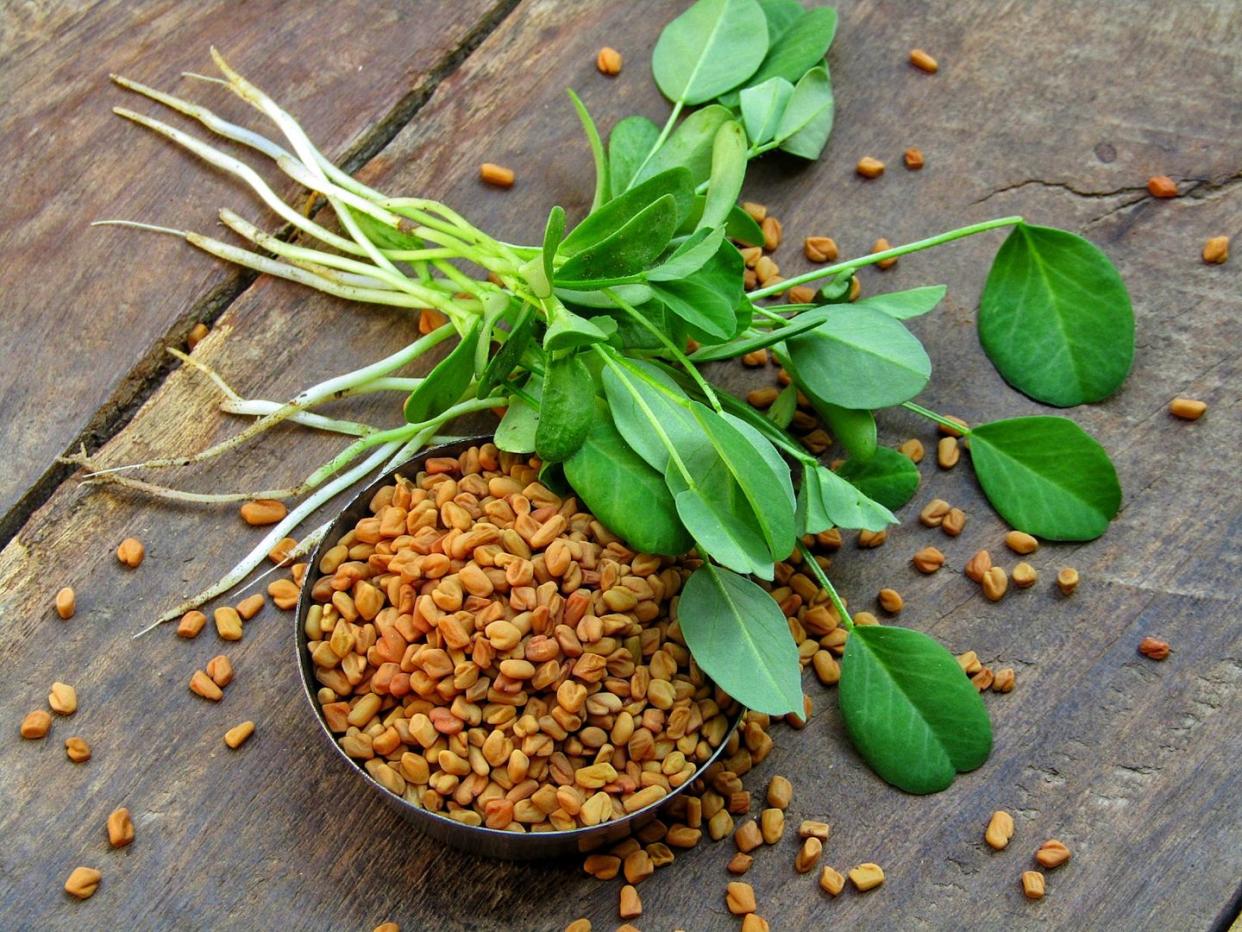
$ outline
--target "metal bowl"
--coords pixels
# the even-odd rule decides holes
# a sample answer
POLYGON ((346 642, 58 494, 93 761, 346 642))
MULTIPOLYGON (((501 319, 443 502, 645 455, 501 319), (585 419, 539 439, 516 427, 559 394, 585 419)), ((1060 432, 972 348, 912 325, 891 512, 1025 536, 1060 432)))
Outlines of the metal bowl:
MULTIPOLYGON (((309 567, 298 604, 294 626, 294 643, 305 694, 320 733, 338 758, 409 822, 438 841, 471 853, 506 859, 526 859, 581 854, 619 841, 656 816, 660 808, 695 781, 688 780, 659 801, 618 819, 597 826, 568 830, 520 833, 468 825, 422 808, 391 792, 372 779, 365 769, 344 753, 323 717, 316 696, 319 685, 314 676, 305 631, 305 618, 313 602, 310 595, 321 556, 354 526, 359 519, 370 515, 369 503, 378 490, 400 475, 412 478, 420 471, 425 460, 432 457, 457 457, 471 447, 490 441, 490 436, 469 439, 427 450, 398 469, 362 490, 338 516, 310 557, 309 567)), ((727 744, 727 737, 701 767, 699 773, 719 757, 727 744)), ((730 730, 736 727, 743 714, 739 711, 730 730)))

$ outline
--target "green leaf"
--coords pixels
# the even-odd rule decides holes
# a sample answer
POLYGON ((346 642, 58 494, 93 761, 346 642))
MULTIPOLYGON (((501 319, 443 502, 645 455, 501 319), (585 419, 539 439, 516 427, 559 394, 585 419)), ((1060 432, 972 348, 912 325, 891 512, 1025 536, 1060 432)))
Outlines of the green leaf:
POLYGON ((477 397, 487 397, 497 385, 505 381, 520 362, 524 353, 532 344, 533 312, 530 307, 524 305, 519 313, 518 319, 509 332, 507 338, 488 363, 478 381, 477 397))
POLYGON ((677 514, 701 551, 723 565, 742 573, 756 575, 769 580, 773 577, 773 564, 765 541, 754 514, 742 496, 736 484, 720 469, 707 475, 714 481, 696 488, 685 487, 682 477, 672 465, 665 478, 669 488, 675 492, 677 514))
POLYGON ((723 568, 706 563, 688 578, 678 604, 678 624, 696 663, 729 695, 751 710, 774 715, 801 712, 803 703, 798 655, 785 618, 770 595, 754 583, 723 568))
POLYGON ((797 387, 791 383, 783 388, 766 413, 766 417, 779 428, 784 429, 788 428, 796 411, 797 399, 797 387))
POLYGON ((558 250, 564 234, 566 218, 564 209, 557 205, 552 208, 546 223, 541 256, 546 280, 551 283, 553 277, 553 260, 558 250))
POLYGON ((693 274, 679 281, 652 282, 651 286, 656 297, 674 314, 689 326, 693 335, 703 343, 730 339, 738 328, 737 308, 745 296, 742 288, 744 263, 739 252, 730 243, 722 242, 713 257, 693 274))
POLYGON ((1118 389, 1130 370, 1134 353, 1134 318, 1126 286, 1105 254, 1084 238, 1062 230, 1018 223, 998 252, 984 288, 978 318, 978 334, 985 351, 1004 379, 1018 390, 1039 401, 1062 407, 1103 400, 1118 389))
MULTIPOLYGON (((576 253, 557 270, 556 281, 558 285, 580 288, 595 283, 612 283, 613 279, 629 276, 642 271, 652 264, 666 248, 677 226, 677 206, 673 195, 664 195, 637 214, 609 236, 576 253)), ((616 200, 602 210, 607 211, 616 200)))
POLYGON ((870 296, 854 302, 855 306, 864 306, 879 310, 897 319, 903 320, 920 316, 933 310, 945 296, 947 288, 942 285, 922 287, 900 292, 892 292, 870 296))
POLYGON ((699 442, 701 432, 690 410, 690 399, 670 377, 652 364, 637 359, 610 357, 601 375, 612 416, 622 435, 637 454, 662 475, 668 470, 670 457, 665 438, 677 449, 689 450, 699 442))
POLYGON ((813 534, 835 527, 878 531, 897 521, 894 515, 883 505, 871 499, 850 483, 821 465, 804 469, 797 500, 796 524, 800 534, 813 534))
POLYGON ((747 246, 758 246, 763 244, 764 238, 762 230, 758 223, 743 209, 739 206, 735 205, 731 210, 726 222, 725 234, 728 238, 747 246))
POLYGON ((1061 417, 1037 416, 994 421, 971 429, 969 437, 971 459, 977 477, 990 502, 1012 527, 1050 540, 1091 540, 1101 535, 1120 508, 1121 490, 1114 467, 1104 449, 1074 422, 1061 417))
MULTIPOLYGON (((586 308, 608 311, 615 310, 615 305, 610 297, 596 289, 585 290, 557 287, 554 292, 563 302, 586 308)), ((650 287, 644 283, 609 286, 611 291, 631 305, 638 306, 651 301, 653 295, 650 287)))
MULTIPOLYGON (((346 209, 368 240, 381 248, 388 249, 405 250, 423 248, 426 244, 419 238, 410 233, 404 233, 377 219, 352 207, 346 206, 346 209)), ((399 209, 389 208, 391 212, 402 213, 399 209)))
POLYGON ((851 458, 839 468, 837 474, 848 481, 870 498, 893 510, 900 508, 913 497, 919 486, 920 475, 916 466, 910 459, 894 449, 880 446, 869 459, 862 460, 851 458))
POLYGON ((639 183, 673 168, 685 168, 690 172, 692 184, 695 188, 709 178, 715 135, 721 125, 734 118, 732 112, 727 108, 717 105, 709 105, 693 112, 683 121, 637 173, 631 184, 639 183))
POLYGON ((877 450, 877 429, 873 412, 863 409, 848 409, 819 400, 812 395, 811 399, 821 417, 825 421, 830 433, 845 449, 852 459, 863 460, 871 458, 877 450))
POLYGON ((814 9, 803 11, 776 36, 771 36, 770 47, 761 65, 748 83, 755 85, 774 77, 780 77, 791 83, 796 82, 811 69, 822 64, 835 35, 837 24, 836 10, 827 6, 814 9))
POLYGON ((832 304, 849 303, 849 295, 852 289, 852 283, 855 276, 852 272, 841 275, 835 275, 819 288, 816 299, 819 304, 832 304))
POLYGON ((757 146, 767 142, 774 138, 786 106, 795 86, 791 82, 781 77, 772 77, 754 86, 743 89, 738 97, 747 134, 752 145, 757 146))
POLYGON ((559 247, 559 255, 571 258, 603 243, 651 207, 665 195, 671 196, 675 201, 677 223, 689 211, 694 195, 690 174, 686 169, 675 167, 650 177, 591 213, 564 238, 559 247))
POLYGON ((800 314, 786 326, 759 333, 725 344, 704 347, 694 352, 689 358, 695 362, 704 362, 735 358, 758 349, 772 346, 800 333, 816 328, 824 321, 826 313, 814 310, 800 314))
POLYGON ((474 374, 474 356, 482 325, 479 320, 474 325, 451 352, 435 366, 422 382, 411 393, 404 404, 404 415, 407 423, 422 423, 438 415, 459 401, 470 384, 474 374))
POLYGON ((703 213, 698 223, 698 228, 713 228, 724 225, 741 192, 747 166, 747 144, 745 131, 737 121, 730 121, 721 125, 714 140, 711 171, 703 213))
POLYGON ((664 28, 652 53, 652 69, 656 83, 668 99, 693 105, 705 102, 745 82, 760 65, 767 51, 767 22, 756 0, 699 0, 664 28))
POLYGON ((724 237, 723 229, 697 229, 660 265, 646 273, 646 280, 651 281, 670 281, 686 278, 701 269, 719 250, 724 237))
POLYGON ((583 443, 596 415, 594 407, 595 390, 591 377, 580 356, 571 355, 549 361, 545 373, 538 426, 535 436, 535 451, 545 462, 561 462, 575 453, 583 443))
POLYGON ((823 312, 823 322, 819 327, 787 340, 789 353, 803 384, 818 398, 845 408, 872 409, 896 405, 917 395, 930 379, 931 363, 921 344, 899 321, 880 311, 855 304, 833 305, 823 312))
POLYGON ((918 631, 889 626, 858 626, 851 631, 842 663, 839 698, 842 715, 854 745, 873 770, 888 783, 913 794, 927 794, 947 788, 958 773, 976 769, 988 758, 992 743, 991 725, 979 692, 961 670, 954 656, 936 641, 918 631))
POLYGON ((693 542, 678 518, 675 504, 661 474, 654 470, 635 453, 619 433, 605 405, 600 403, 593 408, 595 416, 586 438, 579 450, 563 464, 565 475, 585 505, 603 524, 641 552, 674 556, 687 552, 693 542))
POLYGON ((798 81, 784 111, 774 138, 781 141, 779 147, 782 151, 810 160, 817 159, 825 146, 833 125, 834 103, 831 82, 826 66, 821 65, 810 70, 798 81))
POLYGON ((609 136, 608 152, 611 193, 614 198, 629 188, 635 174, 658 140, 660 129, 654 122, 643 116, 635 115, 623 119, 614 126, 609 136))
POLYGON ((598 343, 608 342, 617 329, 616 322, 608 317, 584 318, 563 308, 558 310, 552 322, 546 330, 543 344, 545 351, 551 352, 598 343))
POLYGON ((768 24, 769 40, 770 45, 775 44, 790 27, 804 15, 804 7, 796 0, 758 0, 768 24))
POLYGON ((596 125, 585 105, 573 90, 567 89, 568 93, 588 139, 594 162, 596 174, 596 180, 592 206, 593 211, 610 199, 609 163, 596 125))
MULTIPOLYGON (((518 395, 510 396, 507 409, 495 432, 494 441, 499 449, 507 452, 523 454, 534 452, 536 444, 536 436, 540 419, 540 410, 518 395)), ((527 391, 538 396, 540 387, 528 383, 527 391)))

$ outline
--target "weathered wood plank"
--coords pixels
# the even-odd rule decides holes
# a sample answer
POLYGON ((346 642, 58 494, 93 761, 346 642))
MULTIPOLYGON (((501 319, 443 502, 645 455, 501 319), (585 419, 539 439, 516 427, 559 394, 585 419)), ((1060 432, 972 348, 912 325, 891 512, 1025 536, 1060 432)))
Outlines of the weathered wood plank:
POLYGON ((170 334, 179 341, 197 320, 214 317, 247 280, 202 256, 185 256, 181 244, 171 239, 87 227, 99 218, 141 219, 203 230, 216 227, 216 206, 233 185, 225 176, 202 172, 192 157, 109 113, 115 104, 150 113, 160 108, 108 84, 108 72, 117 72, 165 90, 189 92, 228 119, 250 119, 250 108, 223 88, 179 78, 181 71, 213 72, 207 48, 213 44, 260 86, 278 84, 287 90, 286 104, 338 160, 395 130, 386 120, 405 120, 470 39, 510 4, 500 0, 395 5, 289 5, 271 2, 185 4, 161 0, 139 4, 119 2, 7 6, 0 16, 0 68, 6 101, 0 120, 0 158, 7 195, 0 206, 0 287, 5 297, 0 399, 6 415, 0 432, 7 467, 0 479, 0 517, 35 489, 25 508, 0 525, 6 539, 64 472, 50 467, 84 430, 91 444, 108 433, 167 365, 158 343, 170 334))
MULTIPOLYGON (((840 587, 861 608, 882 584, 899 588, 909 603, 899 620, 1019 673, 1014 693, 988 697, 998 742, 992 760, 941 795, 916 800, 879 784, 847 746, 831 695, 807 680, 818 711, 802 734, 777 729, 778 750, 747 782, 757 791, 778 771, 795 782, 794 818, 827 817, 835 827, 823 860, 839 868, 875 859, 890 876, 880 891, 828 900, 810 876, 792 872, 793 840, 761 854, 749 876, 774 927, 958 928, 967 927, 1208 928, 1227 920, 1242 868, 1236 749, 1242 720, 1237 540, 1242 503, 1233 465, 1241 438, 1238 266, 1204 267, 1196 256, 1205 236, 1238 230, 1238 139, 1241 16, 1227 4, 1137 5, 1122 21, 1094 4, 1074 8, 1075 56, 1066 58, 1064 4, 963 4, 922 8, 877 0, 842 5, 841 37, 831 57, 840 110, 826 160, 817 166, 763 165, 747 195, 771 204, 791 239, 777 259, 795 271, 800 234, 830 233, 852 254, 883 234, 895 243, 1000 212, 1086 231, 1115 258, 1134 295, 1140 336, 1134 376, 1115 399, 1073 414, 1114 452, 1126 492, 1126 508, 1107 536, 1088 546, 1045 546, 1032 560, 1043 575, 1038 588, 988 605, 958 570, 979 546, 1003 555, 1002 530, 964 468, 943 474, 924 462, 925 485, 906 515, 935 495, 965 507, 971 520, 957 541, 907 522, 876 552, 845 548, 832 569, 840 587), (1016 881, 1045 837, 1067 841, 1075 859, 1049 876, 1049 898, 1027 904, 1016 881), (1207 180, 1179 202, 1151 202, 1137 190, 1152 172, 1207 180), (1013 811, 1018 832, 1009 852, 991 853, 981 838, 992 809, 1013 811), (1195 425, 1169 420, 1163 406, 1180 391, 1209 400, 1211 412, 1195 425), (908 556, 926 542, 946 550, 950 567, 929 579, 910 570, 908 556), (1149 632, 1170 639, 1176 651, 1164 665, 1142 660, 1133 648, 1149 632), (903 63, 915 43, 941 57, 942 73, 929 79, 903 63), (1070 601, 1050 589, 1057 566, 1073 563, 1085 581, 1070 601), (868 184, 851 173, 863 153, 886 159, 890 172, 868 184), (914 143, 928 154, 922 175, 899 168, 899 151, 914 143), (1184 61, 1211 43, 1208 85, 1184 61)), ((575 864, 508 865, 446 852, 415 835, 320 747, 297 687, 286 617, 269 609, 228 652, 239 674, 221 706, 202 704, 184 690, 191 671, 223 647, 210 635, 182 644, 168 630, 135 644, 124 637, 158 609, 211 577, 256 537, 230 511, 194 512, 65 485, 0 556, 0 662, 11 672, 0 714, 12 726, 59 677, 78 684, 82 710, 38 747, 9 736, 0 745, 0 904, 15 925, 78 925, 365 928, 392 917, 411 929, 557 929, 578 914, 615 928, 616 886, 584 879, 575 864), (122 853, 106 851, 101 821, 119 803, 134 811, 139 840, 122 853), (101 891, 86 905, 66 901, 59 883, 78 862, 104 869, 101 891), (148 562, 134 574, 117 567, 110 549, 129 532, 148 541, 148 562), (50 595, 65 582, 79 588, 80 616, 64 626, 51 615, 50 595), (259 722, 258 736, 237 755, 221 747, 221 732, 246 717, 259 722), (77 769, 62 758, 62 738, 76 732, 95 743, 96 758, 77 769)), ((580 212, 590 198, 590 162, 561 88, 576 86, 604 127, 628 112, 664 113, 642 63, 667 11, 528 1, 437 92, 425 110, 367 169, 368 177, 395 192, 434 192, 496 232, 529 240, 554 200, 580 212), (514 165, 520 182, 505 194, 479 188, 473 167, 485 158, 514 165), (593 52, 605 40, 628 56, 628 70, 611 82, 593 72, 593 52)), ((414 330, 400 314, 350 308, 261 278, 228 312, 198 352, 244 390, 276 397, 401 345, 414 330)), ((975 421, 1041 410, 1005 388, 977 350, 972 314, 996 240, 963 242, 864 277, 868 292, 944 280, 952 288, 945 308, 917 325, 938 368, 926 403, 975 421)), ((227 432, 198 376, 178 369, 103 453, 113 462, 202 446, 227 432)), ((722 904, 729 843, 690 852, 643 886, 643 928, 735 929, 722 904)), ((300 476, 333 445, 285 434, 181 479, 202 488, 240 487, 300 476)), ((883 417, 886 440, 935 434, 909 416, 883 417)), ((722 366, 720 379, 737 390, 760 377, 722 366)), ((394 417, 373 399, 358 414, 394 417)))

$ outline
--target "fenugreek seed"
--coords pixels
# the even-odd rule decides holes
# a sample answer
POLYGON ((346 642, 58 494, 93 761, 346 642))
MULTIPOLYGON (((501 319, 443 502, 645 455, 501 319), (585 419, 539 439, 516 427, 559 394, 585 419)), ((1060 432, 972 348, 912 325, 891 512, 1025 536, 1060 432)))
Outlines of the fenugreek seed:
POLYGON ((912 50, 909 55, 909 59, 911 64, 920 70, 926 73, 933 74, 938 71, 938 63, 935 58, 925 51, 917 48, 912 50))
POLYGON ((986 829, 984 837, 987 844, 995 850, 1002 850, 1006 848, 1014 833, 1015 829, 1013 819, 1006 811, 998 810, 992 814, 986 829))
POLYGON ((240 601, 236 607, 238 613, 243 620, 249 620, 256 616, 265 604, 265 600, 262 594, 256 593, 240 601))
POLYGON ((255 730, 255 723, 248 720, 230 729, 225 733, 224 740, 227 746, 231 749, 237 749, 249 739, 255 730))
POLYGON ((1017 588, 1022 589, 1030 588, 1037 582, 1038 573, 1029 563, 1021 562, 1014 567, 1011 575, 1012 581, 1017 588))
POLYGON ((747 394, 747 402, 754 407, 761 409, 765 409, 771 406, 775 401, 780 392, 777 388, 770 386, 765 387, 752 390, 747 394))
POLYGON ((911 438, 901 444, 898 448, 899 452, 917 464, 921 462, 925 454, 924 447, 921 441, 915 438, 911 438))
POLYGON ((988 550, 978 550, 964 566, 964 574, 973 581, 981 584, 988 571, 992 568, 992 561, 988 550))
POLYGON ((1145 636, 1140 642, 1138 648, 1139 653, 1152 660, 1161 661, 1165 660, 1170 654, 1171 648, 1168 642, 1149 636, 1145 636))
POLYGON ((751 368, 756 368, 768 365, 769 357, 766 347, 761 349, 745 354, 741 357, 741 361, 744 366, 751 368))
POLYGON ((747 853, 761 846, 764 842, 759 825, 752 819, 746 819, 734 832, 734 841, 738 850, 747 853))
POLYGON ((649 854, 641 848, 630 853, 624 858, 622 870, 627 883, 636 885, 652 875, 654 871, 654 865, 649 854))
POLYGON ((776 262, 766 255, 760 258, 755 264, 754 271, 759 282, 765 285, 773 283, 779 280, 779 267, 776 262))
POLYGON ((279 565, 286 563, 290 558, 290 556, 297 547, 297 541, 291 537, 286 537, 277 542, 268 553, 268 559, 273 563, 279 565))
POLYGON ((884 163, 881 161, 869 156, 865 156, 858 161, 856 165, 856 172, 865 179, 874 179, 883 174, 885 167, 884 163))
POLYGON ((496 187, 511 188, 515 181, 515 174, 513 170, 493 163, 483 163, 480 167, 480 180, 484 183, 496 187))
POLYGON ((1205 263, 1212 264, 1223 264, 1228 260, 1230 240, 1228 236, 1223 235, 1209 238, 1205 243, 1202 250, 1202 258, 1205 263))
POLYGON ((54 602, 56 612, 62 620, 66 620, 70 619, 74 616, 76 609, 76 600, 74 590, 69 587, 64 587, 57 592, 54 602))
POLYGON ((198 322, 192 327, 187 336, 187 347, 191 352, 201 340, 207 336, 210 331, 208 326, 202 322, 198 322))
POLYGON ((665 842, 673 847, 687 849, 696 846, 701 839, 702 835, 701 829, 678 824, 671 826, 665 838, 665 842))
POLYGON ((267 590, 277 608, 283 610, 289 610, 296 607, 301 591, 296 583, 288 579, 278 579, 269 584, 267 590))
POLYGON ((951 509, 950 504, 942 499, 936 498, 928 502, 921 510, 919 516, 920 523, 929 528, 939 527, 951 509))
POLYGON ((1039 544, 1037 539, 1028 533, 1014 530, 1005 534, 1005 543, 1012 551, 1020 555, 1029 555, 1038 550, 1039 544))
POLYGON ((135 835, 134 826, 129 811, 126 807, 120 807, 111 812, 106 821, 106 827, 109 843, 114 848, 124 847, 133 842, 135 835))
POLYGON ((921 170, 925 164, 924 156, 921 150, 916 147, 908 147, 903 154, 903 160, 906 168, 913 171, 921 170))
POLYGON ((1170 402, 1169 410, 1172 415, 1183 420, 1194 421, 1199 419, 1207 410, 1207 404, 1203 401, 1182 397, 1177 397, 1170 402))
POLYGON ((734 915, 743 915, 754 912, 757 907, 754 889, 749 883, 738 881, 732 881, 726 885, 726 905, 730 913, 734 915))
POLYGON ((1061 841, 1054 839, 1048 839, 1038 848, 1034 856, 1036 861, 1043 867, 1047 869, 1053 869, 1067 862, 1071 856, 1069 849, 1061 841))
POLYGON ((840 679, 840 667, 835 657, 828 650, 817 650, 812 657, 812 664, 815 674, 823 686, 835 685, 840 679))
POLYGON ((767 216, 767 209, 765 205, 755 202, 744 201, 741 205, 743 209, 757 224, 761 224, 767 216))
POLYGON ((1025 897, 1031 900, 1038 900, 1044 897, 1045 891, 1044 875, 1037 871, 1024 871, 1021 876, 1021 884, 1025 897))
POLYGON ((943 415, 944 419, 954 426, 950 426, 944 423, 938 422, 937 427, 938 433, 944 436, 949 436, 957 438, 964 436, 964 432, 969 430, 969 425, 964 419, 951 415, 943 415))
POLYGON ((752 865, 754 860, 751 855, 741 852, 736 852, 726 866, 726 870, 731 874, 738 876, 746 873, 752 865))
POLYGON ((570 922, 565 928, 563 932, 592 932, 592 924, 590 920, 586 918, 580 918, 570 922))
POLYGON ((1016 680, 1016 676, 1015 671, 1011 668, 1002 668, 996 672, 992 684, 993 691, 1000 693, 1007 693, 1013 690, 1016 680))
POLYGON ((600 73, 609 76, 616 76, 621 72, 623 60, 621 54, 616 50, 607 46, 600 49, 597 55, 596 66, 600 73))
POLYGON ((986 573, 981 584, 983 593, 988 600, 994 602, 1000 601, 1006 593, 1008 585, 1008 580, 1005 570, 1001 567, 993 566, 986 573))
POLYGON ((883 545, 887 538, 887 532, 883 530, 879 531, 860 530, 858 536, 858 547, 864 549, 872 549, 883 545))
POLYGON ((617 876, 621 867, 621 858, 612 855, 594 854, 586 858, 583 865, 584 872, 593 877, 600 880, 610 880, 617 876))
POLYGON ((786 294, 787 301, 792 304, 811 304, 815 303, 816 297, 816 292, 814 288, 802 285, 791 287, 786 294))
POLYGON ((1079 575, 1077 570, 1072 567, 1063 567, 1058 571, 1056 579, 1056 584, 1062 595, 1069 596, 1073 594, 1079 583, 1079 575))
POLYGON ((217 686, 224 688, 232 681, 234 674, 233 668, 228 658, 223 655, 218 655, 207 662, 205 672, 217 686))
POLYGON ((764 239, 763 248, 768 252, 773 252, 781 245, 783 231, 781 223, 775 216, 767 215, 760 224, 764 239))
POLYGON ((902 597, 896 590, 889 588, 880 589, 877 595, 877 602, 884 611, 890 614, 895 614, 900 613, 904 606, 904 601, 902 597))
POLYGON ((760 817, 760 828, 764 843, 769 845, 774 844, 783 836, 785 825, 784 812, 779 808, 774 807, 763 810, 760 817))
POLYGON ((878 864, 867 862, 848 870, 849 879, 859 892, 867 892, 883 884, 885 879, 884 872, 878 864))
POLYGON ((840 894, 844 888, 845 881, 845 877, 833 868, 829 866, 823 866, 819 879, 819 884, 823 890, 834 897, 840 894))
POLYGON ((819 858, 822 851, 822 842, 819 838, 812 836, 804 840, 795 858, 794 866, 797 873, 806 873, 813 869, 819 858))
POLYGON ((971 650, 956 656, 958 664, 967 676, 972 676, 982 669, 982 665, 975 651, 971 650))
POLYGON ((942 437, 937 443, 937 464, 942 469, 949 469, 954 467, 960 459, 960 450, 957 438, 953 437, 942 437))
POLYGON ((227 606, 214 609, 213 616, 218 636, 221 640, 232 641, 242 640, 243 630, 241 617, 234 607, 227 606))
POLYGON ((48 698, 48 702, 52 711, 60 715, 71 715, 77 710, 78 702, 75 689, 70 685, 57 681, 52 684, 48 698))
POLYGON ((101 880, 101 872, 97 869, 79 866, 71 872, 64 885, 65 892, 78 899, 84 900, 90 898, 97 890, 101 880))
POLYGON ((636 888, 632 885, 626 884, 620 889, 619 906, 619 916, 624 919, 635 918, 642 914, 642 905, 636 888))
POLYGON ((941 524, 941 530, 947 535, 951 537, 956 537, 960 535, 964 527, 967 520, 967 516, 965 512, 959 508, 953 507, 945 516, 941 524))
POLYGON ((40 709, 28 713, 21 723, 19 732, 22 738, 29 740, 43 739, 51 728, 52 720, 50 714, 40 709))
POLYGON ((811 236, 805 238, 803 246, 804 255, 808 261, 819 263, 834 261, 839 257, 839 251, 837 245, 832 238, 824 236, 811 236))
POLYGON ((116 551, 116 555, 119 562, 132 569, 138 567, 142 562, 145 555, 145 547, 138 539, 132 537, 122 540, 116 551))
POLYGON ((240 515, 245 522, 252 526, 265 526, 277 523, 285 518, 288 512, 287 508, 281 501, 270 499, 260 499, 244 503, 240 509, 240 515))
POLYGON ((734 821, 727 810, 722 809, 709 818, 708 823, 708 835, 714 841, 718 841, 730 833, 733 829, 734 821))
POLYGON ((91 749, 88 743, 82 737, 74 736, 66 739, 65 743, 66 755, 73 763, 82 763, 88 761, 91 756, 91 749))
POLYGON ((196 670, 189 681, 189 689, 199 696, 217 703, 224 696, 222 691, 204 671, 196 670))
POLYGON ((848 300, 851 302, 858 300, 861 294, 861 284, 860 279, 856 276, 852 276, 850 282, 850 290, 848 296, 848 300))
POLYGON ((741 932, 770 932, 770 924, 756 913, 747 913, 743 918, 741 925, 741 932))
MULTIPOLYGON (((382 923, 371 932, 400 932, 400 928, 398 924, 390 921, 382 923)), ((573 932, 590 932, 589 921, 587 926, 573 932)))
POLYGON ((205 626, 207 619, 203 613, 192 609, 180 618, 176 632, 179 637, 191 639, 197 636, 205 626))
POLYGON ((985 691, 993 685, 994 679, 994 673, 989 667, 984 667, 971 677, 971 681, 977 690, 981 692, 985 691))
POLYGON ((623 807, 627 813, 637 811, 662 799, 667 793, 663 786, 653 784, 638 791, 623 800, 623 807))
POLYGON ((1147 183, 1147 188, 1149 192, 1153 197, 1161 199, 1174 198, 1178 196, 1178 189, 1176 183, 1170 177, 1161 175, 1150 177, 1147 183))
MULTIPOLYGON (((870 252, 874 254, 886 251, 892 248, 891 243, 885 238, 878 238, 873 244, 870 252)), ((897 263, 897 257, 886 258, 875 263, 878 268, 882 270, 888 269, 897 263)))
POLYGON ((936 572, 944 565, 945 559, 944 554, 935 547, 928 546, 917 551, 912 558, 912 563, 917 570, 924 574, 931 574, 936 572))
POLYGON ((825 822, 813 820, 804 820, 799 824, 798 834, 800 838, 816 838, 822 842, 826 842, 830 836, 830 825, 825 822))

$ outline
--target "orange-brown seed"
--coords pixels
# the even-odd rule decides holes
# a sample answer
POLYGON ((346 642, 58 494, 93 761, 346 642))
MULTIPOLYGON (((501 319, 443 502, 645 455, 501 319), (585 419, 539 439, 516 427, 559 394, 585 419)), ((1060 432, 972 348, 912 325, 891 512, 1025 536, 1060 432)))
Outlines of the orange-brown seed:
POLYGON ((496 187, 511 188, 515 182, 515 172, 511 169, 491 162, 480 165, 480 178, 483 183, 496 187))
POLYGON ((606 46, 599 50, 596 60, 596 66, 600 73, 609 76, 616 76, 621 72, 623 61, 621 54, 617 50, 606 46))
POLYGON ((877 178, 884 173, 885 166, 883 162, 870 156, 865 156, 858 161, 856 165, 856 172, 862 177, 869 180, 877 178))

